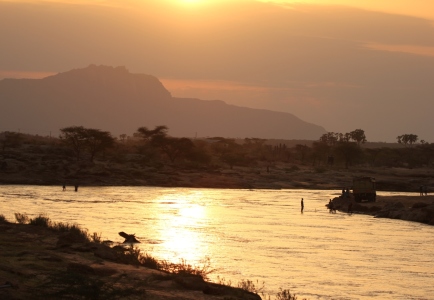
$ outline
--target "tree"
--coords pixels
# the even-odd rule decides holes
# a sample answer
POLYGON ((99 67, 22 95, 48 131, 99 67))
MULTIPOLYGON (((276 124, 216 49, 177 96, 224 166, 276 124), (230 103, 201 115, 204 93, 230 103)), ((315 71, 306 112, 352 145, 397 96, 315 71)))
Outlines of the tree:
POLYGON ((330 146, 334 146, 338 141, 340 137, 341 134, 332 132, 328 132, 328 133, 322 135, 319 139, 320 142, 325 143, 330 146))
POLYGON ((327 157, 330 157, 330 152, 331 148, 327 143, 321 142, 313 142, 312 145, 312 151, 313 165, 315 165, 316 161, 316 159, 319 159, 321 163, 321 161, 325 161, 326 156, 327 157))
POLYGON ((364 131, 365 130, 359 129, 357 129, 349 133, 350 136, 353 141, 357 142, 357 145, 361 145, 359 144, 364 143, 367 141, 366 138, 364 131))
POLYGON ((71 147, 76 157, 77 161, 79 161, 83 152, 87 150, 90 155, 90 160, 93 161, 96 154, 114 145, 114 139, 109 132, 103 131, 97 129, 85 128, 82 126, 71 126, 60 129, 61 130, 60 139, 64 141, 64 143, 71 147))
POLYGON ((137 131, 138 135, 142 137, 142 138, 145 142, 149 142, 154 138, 163 137, 167 136, 168 128, 168 127, 164 125, 159 125, 161 126, 157 126, 152 130, 150 130, 146 127, 141 127, 137 129, 137 131))
POLYGON ((187 156, 191 152, 194 147, 193 143, 190 139, 186 138, 179 138, 163 136, 157 136, 159 135, 153 137, 151 144, 156 147, 160 148, 163 153, 165 153, 172 163, 174 163, 176 159, 182 156, 187 156))
POLYGON ((115 140, 109 132, 96 129, 85 129, 85 148, 89 151, 90 155, 90 160, 92 163, 96 154, 104 151, 104 150, 113 146, 115 140))
POLYGON ((347 168, 356 160, 360 158, 362 154, 362 150, 361 149, 356 143, 352 142, 351 142, 342 141, 337 144, 335 149, 336 153, 344 159, 345 163, 345 167, 347 168))
POLYGON ((80 157, 83 150, 84 150, 86 137, 85 130, 86 129, 82 126, 69 126, 71 127, 67 127, 60 129, 61 133, 59 137, 63 142, 71 148, 74 153, 77 160, 78 162, 80 159, 80 157))
POLYGON ((417 142, 418 138, 418 136, 414 134, 404 134, 397 137, 397 139, 398 143, 403 144, 407 147, 407 146, 411 146, 410 147, 415 143, 417 142))
POLYGON ((298 144, 295 146, 295 150, 298 155, 299 153, 300 158, 302 163, 304 163, 304 161, 310 149, 308 146, 300 144, 298 144))

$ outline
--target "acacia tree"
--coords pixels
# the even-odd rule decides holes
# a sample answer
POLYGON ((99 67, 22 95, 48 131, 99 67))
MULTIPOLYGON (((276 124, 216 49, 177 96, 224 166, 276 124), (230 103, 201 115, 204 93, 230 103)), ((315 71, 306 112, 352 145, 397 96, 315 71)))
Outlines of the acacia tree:
POLYGON ((85 141, 85 145, 90 154, 90 161, 93 162, 94 158, 95 157, 97 153, 103 152, 104 150, 113 146, 115 140, 109 132, 103 131, 96 129, 85 129, 86 140, 85 141))
POLYGON ((398 143, 403 144, 407 147, 407 146, 411 146, 410 147, 415 143, 417 142, 418 138, 418 136, 414 134, 404 134, 397 137, 397 139, 398 143))
POLYGON ((80 159, 81 154, 84 149, 85 145, 85 128, 82 126, 69 126, 71 127, 67 127, 60 129, 61 133, 59 137, 63 142, 71 148, 75 155, 77 161, 81 160, 80 159))
POLYGON ((152 139, 151 144, 156 147, 157 147, 164 153, 165 153, 172 163, 177 159, 182 156, 187 156, 191 152, 194 147, 193 143, 190 139, 186 138, 180 138, 170 137, 158 135, 152 139))
POLYGON ((146 127, 141 127, 136 130, 138 134, 145 142, 149 142, 156 138, 163 137, 167 137, 168 127, 164 125, 158 125, 160 126, 156 126, 153 130, 151 130, 146 127))
POLYGON ((109 132, 96 129, 86 128, 82 126, 71 126, 60 129, 61 133, 59 137, 62 141, 72 149, 74 153, 77 161, 79 161, 83 152, 87 150, 90 155, 90 159, 92 162, 96 154, 114 145, 114 139, 109 132))

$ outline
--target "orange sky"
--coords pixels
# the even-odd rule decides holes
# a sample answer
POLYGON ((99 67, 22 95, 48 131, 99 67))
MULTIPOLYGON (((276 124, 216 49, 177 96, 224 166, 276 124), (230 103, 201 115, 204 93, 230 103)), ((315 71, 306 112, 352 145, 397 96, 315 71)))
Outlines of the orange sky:
POLYGON ((2 39, 0 50, 0 78, 38 78, 91 64, 117 66, 126 66, 131 72, 150 74, 158 77, 174 96, 199 98, 206 100, 219 99, 231 104, 293 113, 302 119, 325 127, 329 131, 348 132, 361 127, 376 140, 394 140, 396 136, 410 131, 417 133, 425 140, 434 142, 434 133, 428 129, 432 101, 434 93, 431 81, 434 75, 434 0, 303 0, 285 1, 223 0, 58 0, 0 0, 0 35, 2 39), (381 130, 372 122, 387 115, 390 122, 382 124, 381 130), (418 113, 411 110, 416 105, 420 108, 418 113))

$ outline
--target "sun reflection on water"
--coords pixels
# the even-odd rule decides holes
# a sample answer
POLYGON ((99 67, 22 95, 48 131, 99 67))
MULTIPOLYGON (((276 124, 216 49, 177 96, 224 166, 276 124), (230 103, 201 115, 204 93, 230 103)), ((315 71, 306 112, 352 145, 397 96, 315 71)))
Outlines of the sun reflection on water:
POLYGON ((159 224, 156 225, 159 230, 157 238, 163 242, 160 246, 169 257, 163 258, 174 262, 183 259, 190 263, 194 263, 203 260, 206 255, 206 248, 203 244, 203 240, 202 235, 205 233, 199 229, 203 228, 207 222, 207 207, 200 201, 204 196, 201 192, 189 193, 182 193, 163 195, 157 200, 159 206, 170 206, 169 213, 159 219, 159 224))

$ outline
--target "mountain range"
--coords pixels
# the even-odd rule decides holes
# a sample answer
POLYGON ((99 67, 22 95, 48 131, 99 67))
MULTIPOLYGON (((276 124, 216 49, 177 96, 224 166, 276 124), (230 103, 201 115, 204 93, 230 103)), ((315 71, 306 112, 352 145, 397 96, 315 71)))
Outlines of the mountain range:
POLYGON ((219 100, 212 101, 189 98, 173 98, 170 93, 156 77, 143 74, 132 74, 124 67, 116 67, 91 65, 85 68, 76 69, 40 79, 4 79, 0 81, 0 100, 2 104, 0 111, 0 131, 17 131, 25 133, 45 135, 57 134, 60 128, 76 125, 109 131, 115 136, 122 134, 132 135, 139 127, 144 126, 150 129, 159 125, 166 125, 169 129, 169 135, 180 137, 213 137, 217 136, 231 138, 297 139, 316 140, 327 131, 323 127, 306 122, 289 113, 243 107, 228 104, 219 100))

